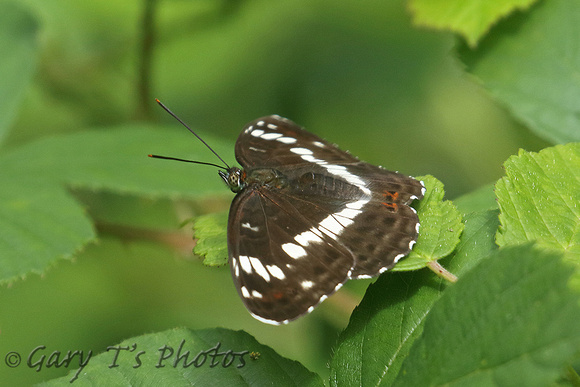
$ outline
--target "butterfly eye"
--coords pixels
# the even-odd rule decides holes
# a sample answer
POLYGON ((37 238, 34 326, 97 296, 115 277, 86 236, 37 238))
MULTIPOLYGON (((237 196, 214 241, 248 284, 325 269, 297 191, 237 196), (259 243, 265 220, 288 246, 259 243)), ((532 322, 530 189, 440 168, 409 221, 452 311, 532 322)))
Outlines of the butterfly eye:
POLYGON ((222 178, 226 183, 233 193, 238 193, 243 189, 245 185, 244 178, 245 180, 245 172, 238 168, 234 167, 225 172, 221 171, 219 173, 222 178))

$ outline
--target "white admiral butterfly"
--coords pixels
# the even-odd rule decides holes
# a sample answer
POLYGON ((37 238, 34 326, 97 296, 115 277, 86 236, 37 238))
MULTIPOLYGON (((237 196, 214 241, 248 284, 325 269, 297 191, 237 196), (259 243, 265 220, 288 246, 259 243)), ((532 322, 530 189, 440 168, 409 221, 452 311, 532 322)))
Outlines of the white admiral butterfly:
MULTIPOLYGON (((263 322, 273 324, 283 324, 308 313, 350 279, 373 277, 393 267, 397 261, 409 253, 418 236, 419 222, 416 212, 408 203, 423 197, 425 189, 422 183, 410 177, 363 162, 324 140, 306 131, 288 119, 273 115, 255 120, 247 125, 238 138, 235 147, 236 159, 243 168, 217 166, 225 170, 218 173, 236 195, 230 207, 227 234, 230 267, 234 283, 245 306, 254 317, 263 322)), ((158 158, 175 159, 167 157, 149 155, 158 158)))

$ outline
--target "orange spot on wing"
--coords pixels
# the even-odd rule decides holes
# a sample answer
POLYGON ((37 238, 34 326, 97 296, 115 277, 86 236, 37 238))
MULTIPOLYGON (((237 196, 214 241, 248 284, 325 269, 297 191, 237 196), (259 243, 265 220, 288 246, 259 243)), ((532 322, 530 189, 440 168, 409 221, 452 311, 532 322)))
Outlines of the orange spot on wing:
POLYGON ((383 197, 390 199, 391 201, 395 201, 398 199, 399 193, 397 192, 392 192, 384 191, 383 197))
POLYGON ((383 202, 380 204, 382 204, 393 211, 394 212, 396 212, 398 209, 398 207, 396 203, 387 203, 383 202))
POLYGON ((397 200, 399 196, 399 192, 393 192, 385 191, 382 195, 385 199, 388 202, 382 202, 382 204, 395 213, 398 209, 398 207, 396 203, 391 203, 397 200))

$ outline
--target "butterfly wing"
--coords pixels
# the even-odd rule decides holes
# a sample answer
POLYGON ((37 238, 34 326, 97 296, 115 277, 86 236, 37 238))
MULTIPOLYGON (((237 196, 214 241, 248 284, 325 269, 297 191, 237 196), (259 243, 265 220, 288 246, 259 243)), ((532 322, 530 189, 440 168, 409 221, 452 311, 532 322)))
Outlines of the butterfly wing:
POLYGON ((408 254, 417 240, 419 229, 419 220, 415 209, 409 205, 412 201, 423 197, 425 189, 422 183, 408 176, 386 170, 363 162, 348 166, 347 170, 351 173, 361 177, 372 196, 360 211, 352 219, 340 235, 340 241, 351 250, 356 259, 356 264, 351 274, 351 278, 367 278, 375 276, 391 268, 402 258, 408 254))
POLYGON ((400 259, 409 253, 418 236, 419 220, 415 209, 409 206, 410 201, 423 197, 423 185, 415 179, 362 162, 340 169, 335 175, 327 173, 300 172, 293 174, 297 170, 287 171, 288 183, 282 191, 284 197, 292 204, 299 203, 313 224, 313 228, 317 229, 345 247, 352 253, 355 259, 350 278, 367 278, 375 276, 394 266, 400 259))
POLYGON ((314 227, 315 222, 310 216, 306 216, 313 205, 306 203, 291 203, 287 198, 272 191, 259 188, 253 189, 246 189, 236 196, 231 206, 228 225, 228 247, 230 258, 230 266, 235 285, 246 307, 255 317, 264 322, 276 324, 285 323, 311 311, 314 307, 335 291, 349 278, 354 261, 352 253, 345 247, 314 227))
POLYGON ((358 163, 355 157, 337 148, 325 140, 303 129, 292 121, 275 115, 260 118, 248 124, 241 133, 236 143, 235 150, 236 158, 240 165, 248 169, 257 167, 280 168, 284 169, 302 166, 312 167, 311 163, 300 156, 308 156, 297 153, 299 149, 311 149, 324 154, 325 161, 331 164, 358 163))

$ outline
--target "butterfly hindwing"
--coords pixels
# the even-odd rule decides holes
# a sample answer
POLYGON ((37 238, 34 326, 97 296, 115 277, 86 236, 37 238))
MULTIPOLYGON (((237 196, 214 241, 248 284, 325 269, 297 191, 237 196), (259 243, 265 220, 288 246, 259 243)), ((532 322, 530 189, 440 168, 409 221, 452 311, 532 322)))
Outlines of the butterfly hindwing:
POLYGON ((408 205, 413 199, 423 196, 421 183, 409 177, 382 169, 362 162, 356 169, 362 169, 364 164, 370 169, 376 169, 369 179, 364 179, 366 186, 360 188, 338 177, 326 174, 322 175, 307 172, 295 179, 289 178, 288 188, 283 191, 285 197, 292 203, 300 203, 307 210, 311 220, 315 220, 314 226, 350 250, 355 258, 355 263, 350 278, 366 278, 375 276, 392 267, 399 259, 408 254, 417 238, 419 221, 416 211, 408 205))
POLYGON ((347 167, 351 173, 362 176, 372 194, 372 198, 365 206, 364 211, 357 215, 356 220, 342 235, 341 240, 353 253, 357 262, 350 278, 366 278, 375 276, 394 266, 397 261, 409 253, 418 236, 419 228, 419 221, 416 211, 409 204, 414 200, 423 198, 424 188, 422 183, 410 177, 375 166, 371 164, 361 163, 347 167))

